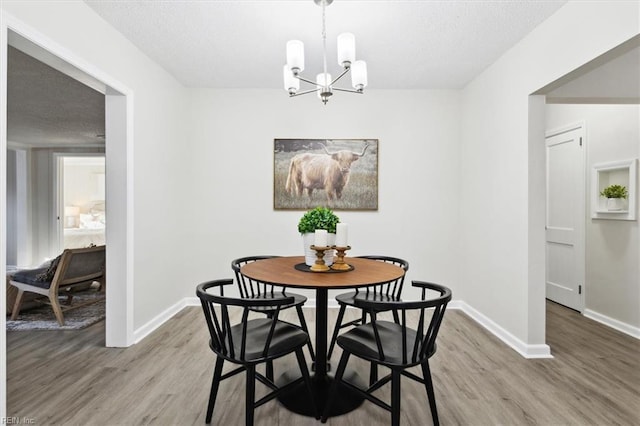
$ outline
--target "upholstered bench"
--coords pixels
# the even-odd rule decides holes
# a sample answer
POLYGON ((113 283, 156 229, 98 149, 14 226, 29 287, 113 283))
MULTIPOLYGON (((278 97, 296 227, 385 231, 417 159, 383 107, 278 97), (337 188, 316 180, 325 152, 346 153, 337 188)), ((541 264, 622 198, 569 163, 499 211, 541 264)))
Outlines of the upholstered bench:
MULTIPOLYGON (((9 284, 18 290, 12 310, 11 315, 12 320, 16 319, 22 306, 25 292, 47 296, 52 307, 57 320, 60 325, 64 325, 63 311, 58 300, 60 293, 66 292, 67 296, 71 296, 69 291, 79 286, 87 287, 95 281, 100 283, 101 290, 104 290, 105 266, 105 245, 94 247, 75 249, 67 249, 47 267, 18 271, 12 274, 9 280, 9 284)), ((79 305, 64 310, 79 307, 79 305)))
MULTIPOLYGON (((10 281, 14 273, 18 270, 7 273, 6 278, 6 314, 9 315, 11 314, 18 292, 17 287, 10 285, 10 281)), ((22 306, 22 310, 30 309, 35 307, 42 306, 42 303, 37 300, 43 296, 33 293, 26 293, 23 295, 22 306)))

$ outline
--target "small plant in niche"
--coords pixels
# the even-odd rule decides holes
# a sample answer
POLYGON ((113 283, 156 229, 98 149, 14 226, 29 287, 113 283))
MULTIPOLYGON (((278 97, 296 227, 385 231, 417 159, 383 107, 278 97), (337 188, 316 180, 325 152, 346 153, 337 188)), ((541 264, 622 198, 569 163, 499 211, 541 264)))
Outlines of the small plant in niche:
POLYGON ((613 184, 608 186, 601 191, 600 194, 602 196, 609 199, 618 199, 623 198, 621 199, 626 199, 628 195, 628 192, 626 187, 622 185, 613 184))
POLYGON ((316 229, 323 229, 328 231, 328 233, 336 233, 336 226, 341 220, 335 215, 333 211, 328 208, 322 207, 317 207, 308 211, 303 215, 298 224, 298 230, 301 234, 314 233, 316 229))

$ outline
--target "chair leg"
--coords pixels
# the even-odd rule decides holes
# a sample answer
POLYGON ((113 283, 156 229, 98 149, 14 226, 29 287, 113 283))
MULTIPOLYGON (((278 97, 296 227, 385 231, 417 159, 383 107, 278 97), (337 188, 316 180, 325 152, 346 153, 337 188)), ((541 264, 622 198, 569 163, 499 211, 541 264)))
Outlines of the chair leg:
MULTIPOLYGON (((301 326, 304 331, 308 334, 308 330, 303 311, 301 306, 296 306, 296 308, 301 326)), ((311 342, 310 338, 307 343, 308 348, 310 353, 311 360, 315 362, 315 354, 311 342)))
MULTIPOLYGON (((266 378, 273 382, 274 380, 274 373, 273 362, 268 360, 265 364, 265 374, 266 378)), ((273 312, 272 314, 271 312, 266 314, 268 319, 273 319, 273 312)))
POLYGON ((273 382, 274 380, 274 373, 273 362, 270 360, 265 363, 265 374, 267 378, 268 379, 273 382))
POLYGON ((378 366, 376 363, 372 362, 370 364, 370 381, 369 385, 371 386, 376 382, 378 381, 378 366))
POLYGON ((311 385, 311 381, 309 372, 304 355, 301 349, 295 351, 297 360, 307 389, 315 416, 316 420, 320 419, 320 414, 317 407, 316 398, 311 385))
POLYGON ((246 407, 245 411, 246 423, 245 421, 246 426, 252 426, 254 422, 255 395, 255 365, 247 365, 246 368, 246 407))
POLYGON ((331 387, 329 392, 329 396, 326 402, 325 408, 321 418, 321 423, 326 423, 331 407, 337 395, 337 390, 338 386, 342 379, 350 354, 349 352, 343 351, 334 379, 334 381, 331 387))
POLYGON ((332 353, 335 346, 337 337, 339 333, 344 315, 345 314, 346 306, 341 304, 340 308, 334 329, 329 347, 327 355, 327 361, 331 358, 332 353))
POLYGON ((391 422, 392 426, 400 426, 400 415, 401 393, 400 385, 401 375, 400 371, 394 369, 392 370, 391 391, 391 399, 392 417, 391 422))
POLYGON ((434 391, 428 360, 421 365, 425 382, 425 386, 427 393, 429 401, 434 426, 439 426, 439 420, 437 411, 434 391))
POLYGON ((212 415, 214 408, 218 390, 223 367, 224 359, 220 357, 217 357, 212 382, 207 411, 206 418, 206 423, 209 424, 211 423, 212 415))
POLYGON ((64 319, 61 307, 60 307, 58 299, 57 294, 51 295, 50 293, 49 298, 50 302, 56 318, 59 325, 62 326, 64 325, 64 319))
POLYGON ((23 300, 24 291, 22 289, 18 289, 18 292, 12 309, 11 320, 15 320, 18 316, 20 311, 23 300))

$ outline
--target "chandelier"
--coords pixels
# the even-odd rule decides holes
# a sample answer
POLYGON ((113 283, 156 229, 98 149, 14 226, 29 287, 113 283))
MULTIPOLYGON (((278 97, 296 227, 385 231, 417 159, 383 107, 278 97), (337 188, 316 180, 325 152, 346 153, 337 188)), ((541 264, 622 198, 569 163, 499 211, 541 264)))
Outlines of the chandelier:
POLYGON ((340 73, 334 80, 327 70, 326 39, 326 27, 325 8, 333 2, 333 0, 313 0, 316 4, 322 6, 322 30, 323 52, 323 73, 317 74, 315 82, 303 77, 300 73, 304 70, 304 43, 299 40, 291 40, 287 42, 286 49, 287 63, 283 67, 284 87, 291 97, 298 96, 315 92, 325 105, 333 94, 333 91, 338 91, 362 94, 364 89, 367 85, 367 70, 365 61, 355 59, 355 36, 350 33, 341 33, 337 39, 337 53, 338 63, 342 68, 340 73), (352 89, 334 87, 335 83, 351 71, 352 89), (313 85, 313 89, 300 91, 300 81, 313 85))

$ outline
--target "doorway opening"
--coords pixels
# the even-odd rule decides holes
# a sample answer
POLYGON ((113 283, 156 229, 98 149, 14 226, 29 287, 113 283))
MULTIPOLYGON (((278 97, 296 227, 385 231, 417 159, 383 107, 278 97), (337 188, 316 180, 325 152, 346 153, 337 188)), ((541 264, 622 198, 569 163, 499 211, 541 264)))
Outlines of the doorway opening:
POLYGON ((105 191, 105 155, 97 156, 91 154, 81 155, 58 154, 56 158, 56 169, 57 173, 56 186, 57 213, 55 216, 57 225, 59 250, 105 245, 106 224, 107 226, 105 191))
MULTIPOLYGON (((104 119, 104 134, 92 136, 102 139, 103 148, 96 154, 104 156, 104 218, 109 217, 109 227, 104 230, 104 237, 107 248, 106 261, 106 273, 111 284, 107 293, 105 335, 105 346, 126 347, 134 343, 133 325, 132 250, 132 183, 133 169, 132 164, 133 150, 130 142, 132 137, 133 98, 131 90, 99 69, 75 56, 63 47, 29 27, 18 22, 4 23, 2 30, 9 36, 0 48, 5 54, 11 49, 16 49, 98 92, 103 96, 104 119)), ((4 170, 9 152, 17 152, 18 161, 24 161, 28 169, 34 165, 34 156, 48 156, 51 160, 45 160, 41 169, 47 173, 49 182, 53 188, 53 150, 41 146, 33 148, 13 141, 8 137, 12 119, 1 117, 1 127, 8 130, 0 135, 0 161, 4 170)), ((50 235, 45 244, 48 251, 59 249, 58 204, 49 199, 49 207, 44 208, 45 221, 56 220, 56 226, 50 228, 54 238, 50 235)), ((7 91, 0 93, 2 105, 7 105, 8 94, 14 89, 8 82, 8 64, 3 59, 0 63, 0 77, 7 82, 7 91)), ((7 185, 3 179, 3 189, 0 193, 0 216, 9 219, 7 208, 7 185)), ((2 249, 0 260, 0 273, 5 275, 7 268, 7 253, 2 249)), ((0 327, 5 334, 5 316, 6 306, 0 306, 0 327)), ((100 207, 96 204, 88 208, 90 214, 100 220, 100 207)), ((4 248, 9 236, 7 232, 1 232, 0 246, 4 248)), ((0 352, 6 353, 6 339, 1 339, 0 352)), ((28 200, 25 205, 31 211, 42 211, 27 203, 33 202, 28 200)), ((2 376, 7 377, 4 362, 1 367, 2 376)), ((6 283, 3 279, 0 291, 6 292, 6 283)), ((9 229, 3 220, 2 230, 9 229)), ((77 146, 67 151, 79 151, 77 146)), ((87 145, 80 149, 87 153, 87 145)), ((29 259, 29 264, 33 264, 36 259, 29 259)), ((35 249, 26 245, 27 249, 35 249)))
MULTIPOLYGON (((543 126, 549 136, 571 131, 567 123, 580 123, 582 127, 582 143, 584 163, 576 172, 584 178, 581 184, 569 179, 564 182, 574 182, 572 197, 583 194, 557 214, 569 217, 581 209, 580 217, 574 215, 570 226, 559 226, 557 232, 569 234, 568 228, 577 227, 583 234, 584 252, 572 260, 563 253, 556 253, 556 258, 565 260, 554 265, 549 259, 548 240, 546 269, 547 279, 546 298, 578 311, 583 315, 639 339, 638 314, 640 306, 637 263, 640 258, 638 226, 636 222, 611 214, 602 216, 593 207, 601 204, 599 186, 593 182, 593 174, 598 163, 625 160, 637 162, 640 136, 640 81, 637 77, 640 72, 640 36, 636 36, 536 92, 530 98, 542 98, 541 104, 530 110, 530 118, 535 116, 541 121, 533 124, 543 126), (550 275, 573 281, 571 286, 567 285, 560 290, 574 289, 572 296, 578 302, 577 306, 556 293, 561 286, 549 285, 550 275), (575 269, 581 263, 582 267, 575 269)), ((547 200, 560 197, 568 188, 547 187, 547 200)), ((560 173, 564 174, 568 169, 563 167, 560 173)), ((547 219, 547 238, 550 231, 547 219)), ((568 163, 570 169, 577 165, 568 163)), ((547 165, 550 157, 547 151, 547 165)), ((554 179, 547 179, 548 184, 554 179)))

